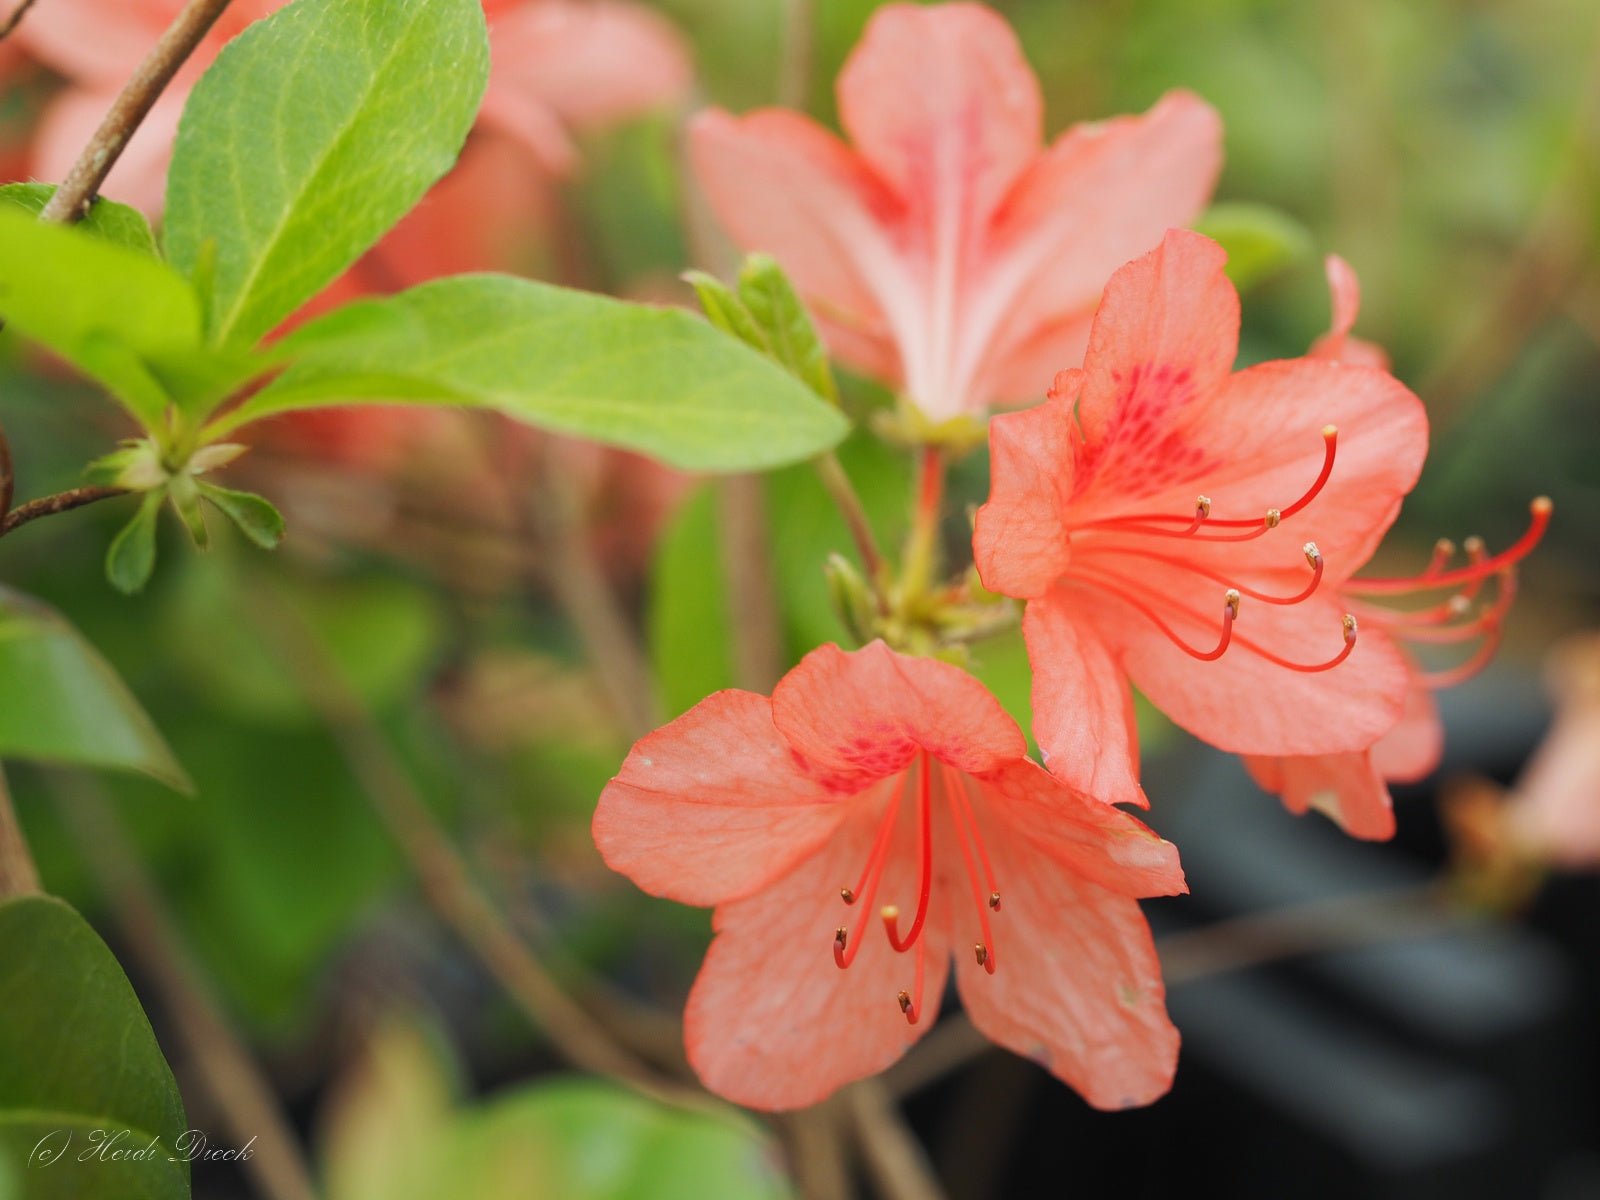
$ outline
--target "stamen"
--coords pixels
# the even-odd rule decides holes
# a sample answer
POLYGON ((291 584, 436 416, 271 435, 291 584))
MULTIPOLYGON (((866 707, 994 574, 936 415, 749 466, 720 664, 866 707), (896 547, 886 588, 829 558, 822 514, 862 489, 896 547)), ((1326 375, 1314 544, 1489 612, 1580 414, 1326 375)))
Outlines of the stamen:
POLYGON ((835 931, 833 950, 834 957, 837 965, 843 970, 850 964, 846 958, 846 950, 848 938, 848 931, 846 927, 838 927, 835 931))
POLYGON ((869 878, 881 864, 891 840, 899 808, 899 796, 891 802, 881 821, 866 865, 855 888, 843 885, 840 889, 840 897, 846 905, 853 905, 861 891, 867 884, 869 878))
POLYGON ((919 871, 919 893, 917 909, 910 929, 903 940, 899 937, 897 925, 899 913, 894 905, 885 906, 881 913, 890 943, 897 952, 904 952, 916 942, 927 917, 932 888, 931 771, 927 751, 921 751, 918 786, 918 835, 920 856, 919 871))
POLYGON ((1315 543, 1307 542, 1301 550, 1313 570, 1313 577, 1304 589, 1292 596, 1278 596, 1260 591, 1241 584, 1234 584, 1229 577, 1187 558, 1134 548, 1111 545, 1094 547, 1094 554, 1148 559, 1188 571, 1217 583, 1233 586, 1242 596, 1270 604, 1291 606, 1302 602, 1315 593, 1322 579, 1324 566, 1323 558, 1315 543))
POLYGON ((1323 489, 1331 475, 1337 451, 1337 426, 1329 425, 1320 430, 1324 445, 1324 460, 1318 475, 1306 492, 1288 506, 1268 509, 1263 518, 1210 519, 1210 499, 1202 495, 1195 519, 1188 530, 1178 531, 1137 527, 1140 522, 1182 521, 1188 519, 1167 514, 1139 514, 1105 519, 1087 523, 1079 528, 1085 530, 1098 528, 1115 529, 1121 532, 1146 534, 1154 536, 1190 536, 1202 520, 1212 527, 1249 529, 1253 531, 1246 537, 1202 536, 1195 539, 1205 541, 1231 541, 1250 540, 1304 509, 1323 489))
POLYGON ((988 908, 985 907, 983 892, 969 839, 969 824, 972 837, 982 847, 981 839, 978 834, 976 820, 959 780, 953 785, 950 775, 953 769, 946 766, 944 776, 946 797, 949 802, 963 860, 985 942, 977 944, 978 962, 992 975, 996 967, 994 954, 987 948, 995 943, 989 921, 989 911, 999 909, 999 891, 991 890, 988 897, 988 908))
POLYGON ((864 911, 860 917, 853 938, 843 926, 836 930, 833 951, 836 965, 843 969, 850 966, 864 941, 862 934, 865 924, 869 920, 872 903, 880 884, 902 796, 897 794, 891 798, 875 839, 868 861, 856 889, 841 888, 841 894, 847 904, 853 903, 857 893, 862 893, 865 900, 864 911))
POLYGON ((1191 657, 1201 661, 1214 661, 1225 653, 1232 640, 1232 625, 1238 614, 1241 593, 1231 587, 1226 593, 1218 646, 1206 652, 1192 647, 1165 622, 1154 610, 1117 582, 1137 586, 1134 582, 1118 575, 1112 575, 1102 570, 1091 572, 1086 570, 1080 572, 1079 577, 1117 596, 1151 622, 1176 646, 1191 657))
POLYGON ((922 1007, 925 969, 925 942, 917 942, 915 958, 915 969, 913 991, 909 993, 903 990, 897 993, 897 1000, 908 1023, 915 1026, 918 1022, 922 1007))
POLYGON ((1478 674, 1488 663, 1497 651, 1503 634, 1503 621, 1513 604, 1516 596, 1516 579, 1514 570, 1506 570, 1499 573, 1500 593, 1493 605, 1482 614, 1470 629, 1474 633, 1482 631, 1484 639, 1475 653, 1465 662, 1456 667, 1441 671, 1423 673, 1420 677, 1422 684, 1434 690, 1456 685, 1478 674))
MULTIPOLYGON (((1450 539, 1441 537, 1436 543, 1428 566, 1423 573, 1425 577, 1439 574, 1455 553, 1455 545, 1450 539)), ((1475 541, 1481 549, 1482 544, 1481 539, 1469 539, 1469 543, 1475 541)))
POLYGON ((1354 615, 1347 613, 1342 618, 1344 634, 1344 645, 1340 652, 1331 659, 1323 663, 1311 665, 1296 663, 1281 657, 1241 637, 1237 640, 1242 647, 1279 666, 1304 673, 1317 673, 1333 669, 1345 660, 1353 650, 1357 640, 1357 622, 1354 615))
POLYGON ((1467 567, 1446 571, 1429 571, 1418 577, 1351 579, 1344 586, 1346 591, 1371 595, 1398 594, 1419 590, 1449 587, 1481 581, 1504 568, 1514 565, 1529 554, 1542 538, 1550 522, 1553 506, 1549 498, 1540 496, 1530 504, 1530 523, 1522 535, 1512 546, 1492 557, 1481 557, 1467 567))

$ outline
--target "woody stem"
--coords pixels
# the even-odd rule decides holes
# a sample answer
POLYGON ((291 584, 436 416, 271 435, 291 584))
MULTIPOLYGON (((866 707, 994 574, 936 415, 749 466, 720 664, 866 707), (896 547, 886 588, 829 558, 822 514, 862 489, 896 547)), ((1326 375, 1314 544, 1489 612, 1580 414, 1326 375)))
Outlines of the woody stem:
POLYGON ((19 822, 16 817, 3 773, 0 773, 0 900, 35 894, 41 890, 39 878, 19 822))
POLYGON ((837 506, 855 544, 866 576, 881 604, 884 600, 882 596, 884 559, 861 500, 846 472, 835 454, 830 451, 814 460, 818 476, 837 506))

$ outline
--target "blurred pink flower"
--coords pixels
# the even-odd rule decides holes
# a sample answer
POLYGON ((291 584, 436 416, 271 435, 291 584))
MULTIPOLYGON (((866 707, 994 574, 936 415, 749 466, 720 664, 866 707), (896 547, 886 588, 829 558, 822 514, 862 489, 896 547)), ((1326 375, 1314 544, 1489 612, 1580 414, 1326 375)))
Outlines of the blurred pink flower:
POLYGON ((1205 204, 1221 166, 1221 128, 1214 110, 1189 93, 1170 93, 1145 115, 1073 127, 1048 147, 1042 144, 1042 102, 1038 83, 1006 21, 985 6, 956 3, 925 7, 894 3, 876 11, 837 81, 839 109, 849 146, 798 112, 768 108, 738 118, 716 109, 698 116, 691 128, 692 163, 717 217, 741 247, 773 253, 814 310, 834 355, 859 370, 905 389, 914 404, 935 421, 1041 394, 1059 367, 1080 360, 1094 307, 1112 270, 1157 242, 1167 227, 1189 222, 1205 204))
MULTIPOLYGON (((1514 596, 1514 566, 1537 542, 1549 509, 1536 503, 1530 534, 1508 551, 1491 559, 1478 539, 1467 541, 1467 567, 1447 571, 1455 547, 1441 541, 1428 568, 1414 578, 1393 580, 1349 579, 1339 588, 1339 602, 1358 617, 1363 629, 1381 630, 1397 644, 1478 645, 1464 664, 1446 671, 1427 672, 1408 651, 1401 656, 1409 674, 1405 707, 1397 724, 1366 749, 1338 754, 1284 757, 1244 756, 1246 766, 1262 789, 1278 794, 1291 812, 1321 811, 1352 836, 1383 841, 1394 835, 1395 824, 1388 784, 1416 782, 1433 772, 1441 758, 1444 734, 1431 693, 1471 676, 1490 660, 1514 596), (1376 603, 1376 596, 1423 595, 1449 589, 1455 594, 1429 607, 1405 611, 1376 603), (1477 604, 1482 587, 1494 579, 1499 590, 1490 604, 1477 604)), ((1349 336, 1359 310, 1359 285, 1353 270, 1338 256, 1328 256, 1327 271, 1333 306, 1332 329, 1312 346, 1311 356, 1387 370, 1389 358, 1379 346, 1349 336)))
POLYGON ((1591 633, 1568 639, 1550 656, 1549 679, 1556 706, 1555 723, 1513 788, 1506 817, 1515 842, 1543 862, 1569 869, 1600 869, 1600 633, 1591 633))

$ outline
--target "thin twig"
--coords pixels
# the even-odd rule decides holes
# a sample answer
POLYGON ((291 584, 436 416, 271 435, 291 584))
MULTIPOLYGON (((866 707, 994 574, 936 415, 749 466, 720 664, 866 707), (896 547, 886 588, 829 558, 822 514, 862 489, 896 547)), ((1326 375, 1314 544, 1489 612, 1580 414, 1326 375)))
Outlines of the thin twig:
POLYGON ((851 1086, 844 1094, 854 1117, 856 1134, 867 1166, 881 1194, 889 1200, 942 1200, 943 1192, 922 1149, 900 1115, 893 1095, 880 1079, 868 1079, 851 1086))
POLYGON ((0 522, 3 522, 9 513, 14 494, 14 473, 8 437, 0 426, 0 522))
POLYGON ((330 655, 286 607, 259 593, 252 597, 258 622, 279 649, 306 696, 325 721, 378 817, 408 858, 431 907, 461 937, 533 1023, 548 1035, 554 1048, 576 1067, 616 1079, 659 1101, 684 1107, 722 1111, 704 1092, 663 1079, 615 1041, 584 1007, 572 1000, 514 932, 479 883, 395 757, 383 731, 342 677, 330 655))
POLYGON ((741 687, 760 692, 770 691, 782 674, 785 660, 781 614, 773 574, 765 492, 762 479, 755 475, 735 475, 721 480, 717 486, 717 517, 726 584, 735 678, 741 687))
POLYGON ((840 1104, 832 1100, 784 1115, 777 1124, 785 1136, 790 1170, 802 1200, 849 1200, 854 1193, 846 1153, 847 1141, 840 1133, 840 1104))
POLYGON ((780 62, 776 101, 780 107, 805 110, 810 81, 815 41, 815 0, 787 0, 784 7, 783 48, 780 62))
POLYGON ((3 772, 0 772, 0 900, 35 894, 41 891, 40 880, 21 827, 15 813, 3 772))
MULTIPOLYGON (((58 514, 106 499, 126 494, 128 489, 99 485, 75 488, 27 502, 8 512, 0 520, 0 537, 9 534, 19 527, 39 518, 58 514)), ((9 485, 10 466, 8 458, 4 467, 9 485)))
POLYGON ((157 99, 229 4, 231 0, 190 0, 151 50, 121 93, 66 177, 40 214, 43 221, 71 222, 84 218, 103 182, 157 99))
POLYGON ((821 481, 839 509, 857 549, 865 576, 876 592, 881 592, 884 581, 884 558, 861 500, 836 454, 830 451, 815 458, 814 464, 821 481))
POLYGON ((135 855, 128 851, 129 837, 114 807, 85 779, 59 787, 58 797, 78 847, 95 876, 120 935, 170 1018, 171 1035, 182 1044, 187 1061, 217 1111, 235 1148, 249 1145, 252 1153, 244 1161, 261 1195, 271 1200, 316 1200, 310 1167, 271 1086, 229 1022, 175 926, 161 895, 135 855))
POLYGON ((0 25, 0 41, 11 34, 18 26, 37 0, 21 0, 0 25))

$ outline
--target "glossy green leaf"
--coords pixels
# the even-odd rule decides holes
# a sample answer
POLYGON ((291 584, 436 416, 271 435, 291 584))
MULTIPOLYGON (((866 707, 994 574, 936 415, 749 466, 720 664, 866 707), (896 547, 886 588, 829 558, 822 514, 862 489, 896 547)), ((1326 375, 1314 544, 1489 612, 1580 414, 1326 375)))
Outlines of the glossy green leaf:
POLYGON ((1244 203, 1225 203, 1211 206, 1194 225, 1195 229, 1221 244, 1228 254, 1226 272, 1237 288, 1246 291, 1308 257, 1312 250, 1311 236, 1299 222, 1278 210, 1264 205, 1244 203))
POLYGON ((165 407, 165 391, 150 369, 150 363, 168 355, 181 356, 198 345, 200 324, 198 301, 188 283, 159 259, 74 228, 43 224, 13 207, 0 207, 0 318, 19 333, 48 347, 106 386, 147 429, 159 429, 165 407))
POLYGON ((834 445, 848 429, 845 419, 772 361, 686 312, 634 304, 506 276, 470 275, 438 280, 392 297, 354 303, 304 327, 284 342, 284 352, 298 360, 283 375, 215 424, 215 435, 270 413, 348 403, 432 402, 492 408, 538 427, 629 448, 687 470, 751 470, 802 460, 834 445))
MULTIPOLYGON (((158 253, 155 240, 148 221, 139 211, 129 206, 100 197, 95 200, 86 216, 77 224, 77 228, 110 242, 152 256, 158 253)), ((24 182, 0 185, 0 206, 16 209, 37 218, 57 189, 57 185, 37 182, 24 182)))
POLYGON ((477 0, 299 0, 252 26, 227 46, 196 86, 184 111, 168 181, 164 237, 170 259, 184 272, 209 275, 208 333, 214 341, 251 344, 333 280, 404 215, 454 163, 473 120, 488 76, 488 46, 482 4, 477 0))
POLYGON ((40 896, 0 902, 0 1110, 0 1172, 19 1182, 18 1196, 27 1200, 187 1200, 190 1190, 183 1136, 188 1127, 174 1079, 130 984, 108 948, 80 916, 63 902, 40 896))
POLYGON ((200 482, 200 494, 227 516, 255 544, 265 549, 275 549, 285 536, 285 523, 281 514, 271 502, 258 494, 224 488, 217 485, 200 482))
POLYGON ((115 588, 127 595, 141 591, 152 575, 157 555, 157 527, 165 492, 157 490, 145 494, 133 516, 112 541, 108 550, 105 567, 107 578, 115 588))
POLYGON ((0 706, 0 759, 12 757, 55 763, 137 771, 185 791, 189 782, 162 737, 107 662, 62 617, 40 604, 0 587, 0 694, 9 700, 0 706), (26 697, 26 703, 10 702, 13 697, 26 697))

